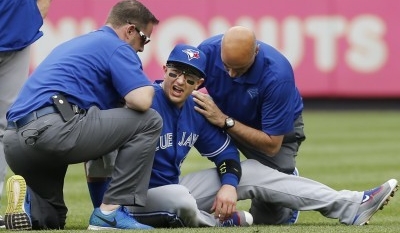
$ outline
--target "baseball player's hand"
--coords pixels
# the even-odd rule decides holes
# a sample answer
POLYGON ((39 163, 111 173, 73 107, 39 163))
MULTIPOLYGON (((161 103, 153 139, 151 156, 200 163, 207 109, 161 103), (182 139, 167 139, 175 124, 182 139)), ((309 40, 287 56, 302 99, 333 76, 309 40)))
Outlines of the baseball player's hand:
POLYGON ((212 124, 222 128, 225 124, 225 120, 227 117, 216 105, 212 99, 209 95, 198 91, 193 91, 192 95, 194 96, 194 100, 198 105, 199 106, 195 106, 195 110, 200 113, 207 118, 208 121, 212 124))
POLYGON ((228 185, 223 185, 218 192, 214 201, 211 211, 214 212, 215 218, 217 218, 221 221, 223 221, 230 217, 235 210, 236 212, 237 194, 236 189, 234 186, 228 185))

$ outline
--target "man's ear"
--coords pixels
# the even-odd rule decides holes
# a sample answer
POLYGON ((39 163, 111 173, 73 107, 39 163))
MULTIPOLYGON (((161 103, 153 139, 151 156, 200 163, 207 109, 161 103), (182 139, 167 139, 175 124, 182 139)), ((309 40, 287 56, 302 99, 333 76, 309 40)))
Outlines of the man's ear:
POLYGON ((136 26, 129 24, 126 30, 127 37, 129 38, 133 35, 135 28, 134 27, 136 26))
POLYGON ((199 79, 195 87, 195 90, 197 90, 204 82, 205 81, 204 78, 200 78, 202 79, 199 79))
POLYGON ((168 75, 167 74, 167 69, 168 69, 166 65, 163 65, 164 76, 168 75))

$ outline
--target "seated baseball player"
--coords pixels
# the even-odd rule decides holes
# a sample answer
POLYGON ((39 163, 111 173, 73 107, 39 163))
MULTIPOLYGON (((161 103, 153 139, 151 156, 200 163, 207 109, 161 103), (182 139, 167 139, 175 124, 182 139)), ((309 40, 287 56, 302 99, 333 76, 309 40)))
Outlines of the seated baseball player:
MULTIPOLYGON (((285 207, 297 210, 312 210, 319 211, 324 217, 338 219, 340 223, 348 225, 365 225, 375 213, 385 205, 397 189, 397 180, 391 179, 380 186, 364 191, 335 190, 323 184, 303 177, 288 175, 263 165, 255 160, 248 159, 238 164, 237 150, 232 145, 229 137, 218 128, 213 126, 201 115, 194 110, 195 103, 191 95, 192 91, 201 85, 205 78, 204 71, 205 58, 203 53, 194 47, 186 45, 177 45, 171 53, 164 68, 164 80, 154 85, 156 90, 152 107, 159 112, 163 119, 163 128, 156 151, 146 206, 130 208, 134 216, 140 222, 156 227, 190 227, 213 226, 246 226, 252 224, 254 215, 263 216, 262 212, 252 208, 250 213, 236 210, 236 200, 257 199, 265 203, 279 204, 285 207), (206 157, 215 163, 217 167, 189 174, 179 179, 181 166, 191 147, 195 147, 201 155, 206 157)), ((95 207, 101 203, 103 194, 107 184, 104 177, 108 176, 107 171, 112 165, 113 158, 106 158, 92 161, 86 164, 86 169, 90 194, 95 207)))
MULTIPOLYGON (((165 73, 163 82, 159 82, 154 85, 155 93, 152 108, 157 110, 163 118, 163 127, 157 148, 151 176, 147 202, 146 207, 137 209, 139 221, 146 222, 155 227, 174 227, 237 226, 247 226, 252 224, 252 217, 248 212, 236 210, 237 193, 236 188, 241 176, 241 169, 238 149, 231 142, 230 137, 211 124, 200 114, 194 111, 194 103, 190 93, 203 83, 206 56, 195 47, 181 44, 176 46, 169 56, 167 63, 163 68, 165 73), (218 168, 217 179, 219 190, 213 199, 213 207, 209 210, 212 214, 201 211, 197 208, 195 199, 183 185, 179 185, 180 167, 192 147, 196 148, 201 154, 213 162, 218 168)), ((103 160, 90 161, 87 165, 88 180, 96 181, 96 177, 103 176, 96 171, 96 163, 102 167, 104 162, 112 161, 112 158, 103 158, 103 160)), ((96 182, 89 182, 89 187, 95 207, 101 203, 102 191, 96 190, 96 182)), ((132 212, 134 208, 128 207, 132 212)))

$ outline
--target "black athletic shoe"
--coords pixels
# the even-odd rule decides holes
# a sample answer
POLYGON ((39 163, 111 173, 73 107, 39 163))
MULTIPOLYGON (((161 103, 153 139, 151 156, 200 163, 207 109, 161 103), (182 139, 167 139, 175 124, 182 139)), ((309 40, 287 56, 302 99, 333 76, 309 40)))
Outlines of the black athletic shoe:
POLYGON ((3 218, 4 217, 0 215, 0 229, 1 229, 5 228, 5 223, 3 218))

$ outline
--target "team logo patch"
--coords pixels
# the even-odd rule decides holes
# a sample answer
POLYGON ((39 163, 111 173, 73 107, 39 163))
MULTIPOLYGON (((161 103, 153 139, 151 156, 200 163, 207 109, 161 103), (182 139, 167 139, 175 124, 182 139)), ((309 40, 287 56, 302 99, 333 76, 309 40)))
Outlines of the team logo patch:
POLYGON ((200 58, 200 54, 199 51, 191 49, 184 49, 186 50, 182 50, 182 52, 186 53, 188 57, 188 59, 189 61, 193 59, 198 59, 200 58))
POLYGON ((258 89, 256 88, 249 88, 247 91, 247 92, 250 96, 251 99, 253 99, 258 96, 258 89))

